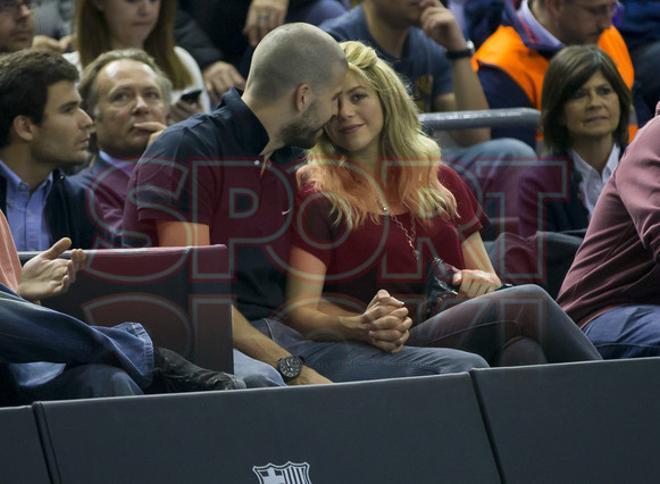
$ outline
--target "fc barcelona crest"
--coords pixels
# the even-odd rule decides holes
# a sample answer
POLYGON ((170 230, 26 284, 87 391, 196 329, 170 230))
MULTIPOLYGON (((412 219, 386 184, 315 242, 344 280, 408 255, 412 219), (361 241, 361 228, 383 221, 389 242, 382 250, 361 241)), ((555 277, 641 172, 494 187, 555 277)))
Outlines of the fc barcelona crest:
POLYGON ((309 471, 310 467, 308 463, 293 463, 289 461, 285 464, 281 466, 275 465, 270 463, 264 466, 254 466, 252 469, 259 479, 259 484, 312 484, 309 475, 309 471))

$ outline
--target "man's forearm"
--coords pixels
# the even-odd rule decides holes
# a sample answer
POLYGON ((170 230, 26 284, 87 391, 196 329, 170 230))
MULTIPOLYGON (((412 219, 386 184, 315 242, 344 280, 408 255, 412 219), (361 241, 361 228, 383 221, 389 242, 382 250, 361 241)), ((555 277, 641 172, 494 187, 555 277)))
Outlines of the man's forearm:
POLYGON ((264 362, 276 368, 278 360, 291 354, 272 340, 263 334, 252 325, 245 318, 236 308, 232 307, 232 323, 233 339, 234 345, 237 349, 251 357, 264 362))
MULTIPOLYGON (((479 80, 470 63, 470 58, 464 58, 453 61, 452 66, 452 70, 456 111, 477 110, 488 110, 489 108, 487 100, 479 80)), ((463 146, 467 146, 490 140, 490 129, 486 128, 477 129, 453 131, 452 135, 456 141, 463 146)))

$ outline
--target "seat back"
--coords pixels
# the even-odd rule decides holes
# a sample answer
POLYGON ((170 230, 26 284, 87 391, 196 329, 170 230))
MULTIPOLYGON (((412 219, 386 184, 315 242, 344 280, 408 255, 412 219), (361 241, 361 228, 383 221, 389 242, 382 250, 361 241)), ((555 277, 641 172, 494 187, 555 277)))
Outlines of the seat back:
POLYGON ((634 360, 605 361, 480 370, 473 370, 471 375, 475 383, 484 417, 500 467, 503 480, 509 484, 526 483, 656 483, 660 474, 660 418, 660 357, 634 360))
POLYGON ((37 403, 34 408, 48 434, 45 445, 52 447, 50 464, 62 481, 70 484, 136 482, 180 483, 301 483, 382 483, 397 484, 451 482, 487 484, 500 482, 469 375, 453 375, 326 385, 191 394, 37 403))
POLYGON ((141 322, 157 345, 169 348, 204 367, 227 371, 233 371, 231 324, 231 300, 228 253, 225 246, 216 245, 205 247, 88 250, 88 266, 78 273, 77 280, 65 295, 43 300, 46 306, 80 318, 90 324, 108 326, 127 321, 141 322))

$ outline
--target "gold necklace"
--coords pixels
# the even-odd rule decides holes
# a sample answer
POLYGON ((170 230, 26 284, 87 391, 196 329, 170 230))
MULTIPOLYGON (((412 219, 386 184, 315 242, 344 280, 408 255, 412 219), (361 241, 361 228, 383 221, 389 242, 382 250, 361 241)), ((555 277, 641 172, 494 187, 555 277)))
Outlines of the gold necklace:
POLYGON ((416 236, 416 228, 415 221, 413 217, 411 217, 411 227, 410 232, 397 217, 397 216, 389 213, 389 209, 386 205, 382 204, 382 209, 385 215, 390 217, 401 230, 405 236, 407 242, 411 250, 413 255, 418 262, 420 258, 420 252, 415 248, 416 236))

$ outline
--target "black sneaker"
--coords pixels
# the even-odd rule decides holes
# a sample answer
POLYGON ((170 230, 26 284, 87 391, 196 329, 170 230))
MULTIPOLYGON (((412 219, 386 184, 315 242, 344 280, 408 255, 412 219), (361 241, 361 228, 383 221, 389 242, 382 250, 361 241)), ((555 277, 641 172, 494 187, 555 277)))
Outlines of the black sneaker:
POLYGON ((209 391, 246 388, 246 384, 239 378, 225 372, 215 371, 199 367, 188 361, 178 354, 165 348, 154 348, 154 388, 169 393, 209 391))

